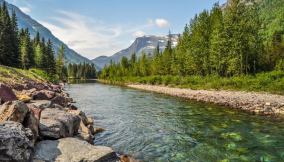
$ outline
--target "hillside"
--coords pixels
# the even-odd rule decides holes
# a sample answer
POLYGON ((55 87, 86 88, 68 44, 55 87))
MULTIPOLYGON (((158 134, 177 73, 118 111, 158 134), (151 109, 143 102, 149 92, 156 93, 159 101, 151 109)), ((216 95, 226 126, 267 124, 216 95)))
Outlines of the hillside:
MULTIPOLYGON (((64 44, 66 51, 66 58, 67 62, 74 63, 81 63, 86 62, 90 63, 90 60, 82 56, 73 50, 69 48, 66 44, 57 38, 45 27, 32 18, 28 15, 24 13, 16 6, 12 4, 6 3, 8 4, 8 8, 10 13, 14 10, 16 13, 18 21, 19 28, 28 28, 31 35, 33 37, 35 36, 37 32, 39 32, 41 36, 45 38, 46 40, 49 39, 53 42, 54 49, 56 54, 62 44, 64 44)), ((0 0, 1 5, 2 4, 4 0, 0 0)))
MULTIPOLYGON (((105 56, 101 56, 96 58, 93 60, 92 60, 95 64, 101 68, 102 68, 110 62, 110 60, 112 60, 117 63, 118 62, 120 61, 122 57, 125 57, 130 58, 130 56, 134 53, 136 53, 138 58, 139 57, 140 57, 143 51, 144 52, 148 54, 152 54, 154 50, 157 46, 159 43, 160 51, 163 51, 166 47, 167 42, 168 40, 168 36, 144 36, 142 37, 138 37, 131 45, 131 46, 126 49, 120 51, 109 57, 105 56)), ((176 34, 172 34, 172 38, 173 46, 175 47, 177 44, 178 39, 178 35, 176 34)))

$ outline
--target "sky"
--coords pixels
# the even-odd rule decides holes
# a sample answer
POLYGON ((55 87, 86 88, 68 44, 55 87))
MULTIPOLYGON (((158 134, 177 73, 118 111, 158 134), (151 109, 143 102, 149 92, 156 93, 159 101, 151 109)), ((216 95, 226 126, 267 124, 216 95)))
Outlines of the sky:
POLYGON ((102 55, 110 56, 117 52, 130 46, 136 38, 146 35, 167 35, 169 30, 173 33, 182 33, 185 25, 193 18, 195 14, 199 13, 203 10, 212 8, 213 4, 219 1, 221 5, 227 0, 7 0, 8 2, 18 6, 21 10, 46 27, 57 37, 77 52, 86 57, 92 59, 102 55))

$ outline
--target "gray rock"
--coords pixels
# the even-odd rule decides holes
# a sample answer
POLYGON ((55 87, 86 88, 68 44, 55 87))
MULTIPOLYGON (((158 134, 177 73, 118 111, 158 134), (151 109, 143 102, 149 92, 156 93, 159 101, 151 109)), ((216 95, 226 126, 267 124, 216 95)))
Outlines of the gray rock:
POLYGON ((68 104, 68 100, 64 97, 59 95, 59 96, 54 97, 51 101, 52 101, 52 103, 60 105, 64 107, 66 107, 68 104))
POLYGON ((35 152, 34 161, 38 161, 59 162, 114 162, 119 161, 119 160, 116 154, 111 148, 102 146, 94 146, 84 141, 74 138, 64 138, 57 140, 53 141, 49 140, 39 142, 36 146, 35 148, 35 152))
POLYGON ((81 121, 79 116, 74 115, 62 110, 54 108, 53 109, 49 108, 45 109, 44 109, 41 113, 39 129, 40 131, 40 136, 44 138, 51 139, 57 139, 66 137, 70 137, 77 133, 79 128, 80 122, 81 121))
POLYGON ((0 109, 0 122, 9 121, 13 121, 21 123, 24 121, 25 117, 29 110, 27 106, 24 102, 20 101, 12 101, 14 102, 9 101, 2 105, 0 109))
POLYGON ((51 101, 47 100, 32 100, 28 105, 28 107, 31 103, 32 104, 39 108, 40 109, 50 108, 53 107, 53 103, 51 101))
POLYGON ((26 128, 23 127, 20 123, 9 121, 1 123, 0 124, 0 161, 29 161, 31 158, 32 153, 33 149, 33 143, 32 141, 33 135, 30 129, 26 128))
POLYGON ((37 110, 31 109, 30 110, 26 116, 25 120, 24 120, 23 124, 25 128, 29 128, 32 131, 33 135, 33 143, 35 143, 39 135, 39 120, 37 114, 34 113, 37 113, 37 110))

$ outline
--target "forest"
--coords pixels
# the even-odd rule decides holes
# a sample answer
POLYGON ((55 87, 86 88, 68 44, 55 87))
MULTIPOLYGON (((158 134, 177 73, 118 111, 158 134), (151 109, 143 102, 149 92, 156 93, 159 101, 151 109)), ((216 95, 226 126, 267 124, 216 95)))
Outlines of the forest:
POLYGON ((169 39, 166 49, 160 52, 159 44, 152 55, 143 53, 141 58, 137 58, 135 52, 129 59, 125 57, 118 63, 112 62, 102 70, 100 77, 102 79, 117 81, 125 81, 155 84, 169 84, 189 87, 192 88, 219 88, 273 91, 279 91, 284 89, 284 39, 284 11, 283 0, 244 1, 238 0, 231 0, 224 6, 220 6, 217 2, 210 11, 205 10, 193 18, 185 27, 183 32, 180 36, 177 47, 173 47, 171 40, 171 34, 168 35, 169 39))
MULTIPOLYGON (((73 71, 74 65, 68 66, 71 68, 67 70, 67 61, 65 59, 65 50, 63 44, 60 48, 57 54, 55 54, 51 40, 46 40, 37 33, 35 37, 31 38, 30 34, 28 29, 18 29, 17 18, 14 10, 10 16, 5 0, 0 6, 0 65, 3 65, 27 70, 31 69, 35 69, 42 70, 47 76, 50 81, 68 80, 68 72, 73 71)), ((85 63, 84 65, 79 65, 75 68, 77 69, 83 74, 81 75, 77 74, 76 78, 83 79, 92 78, 96 78, 96 70, 94 65, 90 65, 85 63)))

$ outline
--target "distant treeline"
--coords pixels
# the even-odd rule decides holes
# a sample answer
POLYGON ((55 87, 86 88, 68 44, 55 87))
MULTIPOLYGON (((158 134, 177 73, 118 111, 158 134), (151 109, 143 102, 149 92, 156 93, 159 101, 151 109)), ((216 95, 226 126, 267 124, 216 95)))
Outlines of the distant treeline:
POLYGON ((78 79, 92 79, 96 78, 96 73, 97 75, 96 69, 94 65, 95 64, 89 64, 83 63, 85 64, 69 64, 68 67, 68 74, 69 78, 78 79))
MULTIPOLYGON (((47 40, 47 41, 43 38, 41 38, 39 33, 36 34, 35 38, 32 39, 28 29, 18 29, 17 20, 15 12, 13 11, 11 17, 9 14, 6 2, 4 1, 2 5, 0 5, 0 65, 4 65, 18 68, 27 69, 34 68, 42 70, 47 73, 51 80, 66 80, 68 77, 67 67, 63 64, 65 63, 64 57, 65 50, 63 44, 60 48, 57 54, 57 58, 54 58, 55 54, 51 40, 47 40)), ((94 66, 85 64, 84 65, 78 65, 78 69, 82 69, 82 77, 93 77, 94 75, 89 75, 89 67, 94 68, 94 66), (88 72, 85 72, 86 68, 88 72), (82 66, 85 68, 80 68, 82 66), (84 74, 88 73, 88 75, 84 74)), ((76 65, 72 65, 73 68, 76 65)), ((96 71, 93 68, 92 71, 96 71)))
POLYGON ((253 1, 230 0, 226 7, 222 7, 217 4, 209 11, 205 10, 201 13, 197 15, 186 25, 183 33, 180 37, 176 48, 172 48, 172 42, 170 33, 169 40, 165 50, 161 52, 158 45, 152 56, 145 53, 138 59, 134 53, 130 59, 124 58, 118 63, 112 62, 102 70, 100 77, 104 79, 119 78, 124 77, 163 76, 167 75, 174 76, 207 76, 212 75, 222 77, 227 77, 247 75, 255 75, 256 73, 276 70, 280 71, 284 71, 284 15, 284 0, 263 0, 260 4, 253 1))

